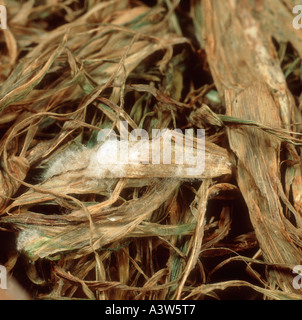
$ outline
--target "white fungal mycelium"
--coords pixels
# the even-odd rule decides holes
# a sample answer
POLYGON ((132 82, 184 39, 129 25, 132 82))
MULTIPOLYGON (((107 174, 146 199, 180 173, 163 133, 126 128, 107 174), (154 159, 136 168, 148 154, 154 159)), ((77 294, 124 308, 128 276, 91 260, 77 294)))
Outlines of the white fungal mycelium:
POLYGON ((20 251, 26 250, 27 247, 31 245, 34 241, 40 238, 41 238, 41 236, 38 231, 37 231, 33 229, 32 230, 28 229, 27 230, 23 230, 19 232, 17 239, 17 250, 20 251))
POLYGON ((73 171, 83 169, 82 174, 84 176, 100 179, 108 177, 121 177, 125 176, 126 165, 133 164, 149 163, 149 140, 142 140, 129 142, 125 140, 119 140, 107 138, 105 141, 100 143, 92 149, 82 146, 74 148, 70 148, 57 155, 54 160, 53 160, 48 163, 48 167, 43 176, 44 180, 69 171, 73 171))
POLYGON ((90 149, 84 146, 70 148, 56 156, 55 160, 51 161, 44 177, 46 179, 65 172, 80 170, 82 176, 99 179, 106 178, 120 178, 125 177, 129 174, 129 170, 132 170, 131 175, 135 174, 136 168, 131 165, 139 165, 137 173, 148 172, 150 165, 162 164, 159 168, 159 174, 163 169, 163 165, 176 164, 180 166, 173 172, 173 176, 182 177, 186 175, 198 176, 204 171, 204 144, 202 135, 198 140, 198 147, 194 153, 193 142, 193 133, 182 135, 181 132, 168 130, 158 133, 159 129, 154 129, 158 134, 154 135, 152 131, 152 138, 150 141, 147 131, 140 129, 135 129, 130 133, 123 134, 123 130, 121 130, 120 139, 117 139, 117 135, 112 131, 108 129, 103 129, 98 136, 98 143, 94 148, 90 149), (175 141, 172 149, 172 136, 175 141), (145 169, 140 165, 145 164, 145 169))
POLYGON ((64 173, 71 170, 77 170, 86 167, 89 160, 88 148, 82 145, 75 147, 69 148, 64 151, 60 153, 52 160, 48 163, 48 167, 44 174, 43 179, 47 179, 56 175, 64 173))

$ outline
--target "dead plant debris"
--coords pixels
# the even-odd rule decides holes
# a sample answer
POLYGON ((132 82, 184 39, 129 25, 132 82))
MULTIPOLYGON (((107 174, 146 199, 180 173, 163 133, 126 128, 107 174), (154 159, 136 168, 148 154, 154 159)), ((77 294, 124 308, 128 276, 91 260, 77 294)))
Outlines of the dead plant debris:
MULTIPOLYGON (((292 28, 294 1, 274 1, 158 0, 153 2, 134 0, 102 0, 18 1, 6 0, 8 28, 0 31, 0 153, 1 161, 0 184, 0 262, 23 287, 31 299, 124 299, 128 300, 221 299, 302 299, 301 291, 293 287, 293 268, 301 263, 302 243, 302 49, 302 33, 292 28), (205 130, 205 167, 202 173, 190 176, 175 163, 148 166, 139 162, 119 167, 111 160, 112 145, 100 152, 104 132, 121 134, 125 121, 129 130, 142 129, 150 135, 153 129, 205 130), (109 160, 106 168, 94 160, 96 152, 109 160)), ((195 137, 191 142, 196 154, 199 149, 195 137)), ((173 141, 173 152, 177 154, 176 135, 173 141)))

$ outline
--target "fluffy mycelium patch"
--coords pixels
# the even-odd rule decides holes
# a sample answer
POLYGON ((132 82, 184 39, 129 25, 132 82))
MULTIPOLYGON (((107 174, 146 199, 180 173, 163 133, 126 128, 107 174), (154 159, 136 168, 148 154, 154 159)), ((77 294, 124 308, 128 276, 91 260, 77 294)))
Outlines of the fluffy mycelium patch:
POLYGON ((130 143, 127 141, 119 141, 108 139, 91 150, 84 146, 66 150, 58 154, 54 160, 50 162, 43 176, 44 180, 57 175, 65 173, 69 171, 74 171, 84 169, 83 175, 100 179, 111 177, 121 177, 126 176, 127 165, 132 164, 140 164, 146 162, 148 163, 149 155, 149 141, 138 141, 130 143))
POLYGON ((49 238, 42 235, 41 233, 34 229, 27 229, 19 232, 17 239, 17 250, 21 252, 21 251, 25 251, 30 258, 34 257, 33 251, 34 252, 40 246, 49 239, 49 238))
POLYGON ((74 170, 78 170, 86 167, 90 157, 90 153, 88 148, 82 145, 75 147, 66 149, 57 155, 54 160, 53 160, 48 163, 48 167, 44 174, 43 179, 47 179, 56 175, 64 173, 68 171, 74 170))
POLYGON ((145 137, 142 130, 137 134, 130 134, 128 139, 119 139, 114 135, 103 136, 104 141, 99 143, 92 149, 82 146, 75 148, 71 148, 59 154, 56 159, 49 163, 49 167, 44 176, 45 179, 70 171, 77 171, 82 170, 82 175, 87 177, 99 179, 108 178, 129 178, 156 177, 201 178, 203 173, 205 157, 204 156, 204 142, 199 138, 197 147, 194 146, 192 135, 187 136, 173 130, 166 130, 155 136, 149 139, 145 131, 145 137), (142 139, 137 139, 138 135, 142 139))
POLYGON ((148 163, 149 159, 149 141, 137 141, 130 143, 127 141, 120 141, 108 139, 96 149, 96 152, 92 153, 89 165, 87 169, 88 174, 95 177, 100 178, 106 178, 107 176, 116 177, 122 177, 127 175, 127 166, 133 164, 137 164, 148 163))

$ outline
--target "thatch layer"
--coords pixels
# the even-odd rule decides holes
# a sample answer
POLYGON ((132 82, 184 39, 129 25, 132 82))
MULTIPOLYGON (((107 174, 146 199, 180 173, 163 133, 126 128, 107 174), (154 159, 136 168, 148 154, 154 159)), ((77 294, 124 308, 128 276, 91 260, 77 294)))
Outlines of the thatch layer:
MULTIPOLYGON (((301 33, 290 30, 291 13, 283 3, 238 1, 192 0, 189 5, 177 0, 158 1, 152 6, 134 0, 82 1, 46 1, 42 3, 6 1, 8 12, 8 29, 1 31, 0 96, 0 153, 1 161, 0 184, 0 263, 25 286, 32 298, 70 299, 192 299, 225 298, 235 288, 241 288, 248 299, 301 299, 301 292, 292 286, 293 268, 300 263, 302 214, 301 119, 297 93, 287 80, 301 86, 301 77, 297 76, 301 62, 301 33), (144 129, 151 137, 152 130, 203 129, 205 133, 204 154, 204 170, 192 176, 186 171, 190 165, 179 166, 175 158, 182 148, 177 139, 185 136, 178 131, 173 137, 171 150, 175 156, 170 164, 146 164, 139 161, 119 167, 110 159, 112 148, 102 149, 105 129, 120 136, 126 121, 129 130, 144 129), (284 21, 284 28, 279 28, 277 19, 284 21), (294 46, 290 52, 287 40, 294 46)), ((190 141, 194 157, 201 149, 195 136, 190 141)), ((153 155, 148 153, 144 159, 149 161, 153 155)), ((133 158, 136 151, 131 147, 133 158)))

